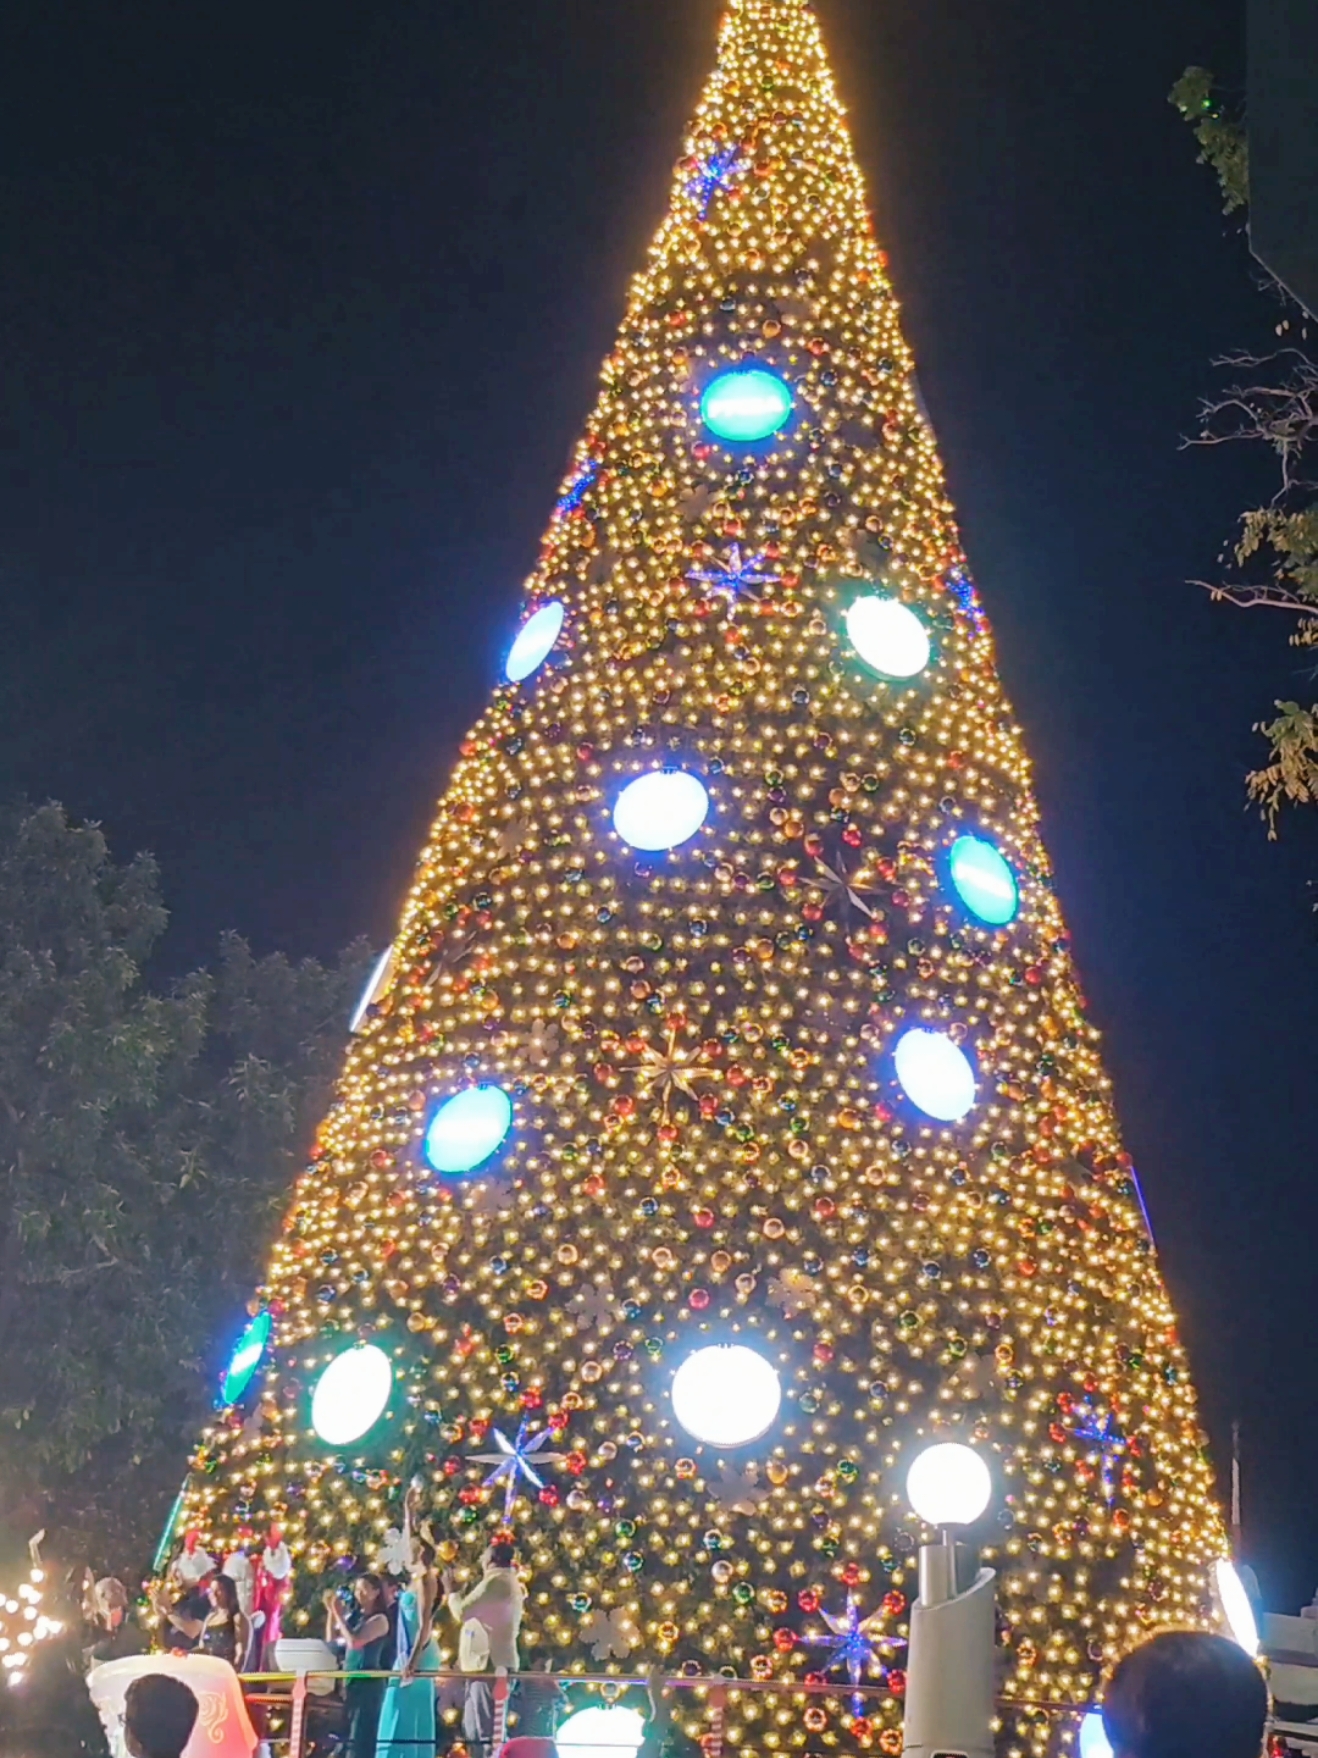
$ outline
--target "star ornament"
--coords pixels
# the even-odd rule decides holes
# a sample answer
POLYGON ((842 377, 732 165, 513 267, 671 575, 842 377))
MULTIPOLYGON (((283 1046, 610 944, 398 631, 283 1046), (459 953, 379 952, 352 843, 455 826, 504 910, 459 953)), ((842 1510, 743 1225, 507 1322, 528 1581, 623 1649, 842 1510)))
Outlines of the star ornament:
POLYGON ((879 1651, 892 1649, 903 1644, 905 1639, 880 1633, 881 1614, 876 1612, 862 1617, 854 1594, 848 1593, 845 1611, 837 1615, 821 1610, 820 1614, 828 1628, 828 1634, 807 1634, 802 1639, 805 1643, 828 1651, 827 1670, 843 1666, 856 1694, 852 1700, 853 1710, 859 1713, 861 1701, 858 1690, 863 1678, 878 1671, 881 1664, 879 1651))
POLYGON ((639 1052, 642 1059, 638 1064, 626 1065, 622 1072, 637 1074, 639 1090, 644 1098, 656 1097, 661 1101, 663 1121, 668 1123, 671 1102, 675 1094, 696 1103, 700 1102, 695 1082, 715 1078, 715 1072, 700 1065, 696 1056, 678 1050, 676 1028, 670 1028, 665 1048, 661 1050, 645 1044, 639 1052))
POLYGON ((865 900, 865 893, 873 893, 878 889, 876 879, 861 866, 849 872, 839 857, 835 863, 821 857, 816 858, 816 875, 812 882, 825 896, 825 906, 834 902, 842 912, 853 911, 869 920, 874 920, 874 909, 865 900))
POLYGON ((1115 1494, 1115 1461, 1126 1451, 1126 1440, 1120 1429, 1114 1412, 1110 1410, 1102 1416, 1090 1405, 1082 1404, 1076 1407, 1077 1422, 1073 1432, 1077 1439, 1090 1441, 1100 1456, 1100 1479, 1105 1500, 1110 1504, 1115 1494))
POLYGON ((721 595, 727 599, 729 616, 735 616, 739 600, 743 598, 759 598, 759 588, 777 583, 782 576, 762 569, 763 557, 743 557, 740 545, 735 543, 730 546, 723 561, 717 561, 707 568, 692 568, 685 577, 695 584, 702 586, 706 597, 721 595))
POLYGON ((532 1430, 528 1429, 529 1418, 523 1417, 513 1441, 497 1428, 492 1431, 498 1452, 467 1456, 474 1462, 492 1464, 495 1468, 485 1480, 485 1487, 492 1487, 501 1481, 505 1483, 505 1523, 511 1519, 512 1509, 522 1481, 537 1489, 546 1487, 539 1471, 549 1465, 561 1463, 566 1455, 544 1450, 552 1443, 553 1433, 547 1426, 532 1430))
POLYGON ((733 144, 713 152, 700 162, 695 174, 686 186, 686 192, 695 204, 698 218, 702 221, 706 219, 715 196, 730 185, 732 180, 742 168, 741 147, 733 144))

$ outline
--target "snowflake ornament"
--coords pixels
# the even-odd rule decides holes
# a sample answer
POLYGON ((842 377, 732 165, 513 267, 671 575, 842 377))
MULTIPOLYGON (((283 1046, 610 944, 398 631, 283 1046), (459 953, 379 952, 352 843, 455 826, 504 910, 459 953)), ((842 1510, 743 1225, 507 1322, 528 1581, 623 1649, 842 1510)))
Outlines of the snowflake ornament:
POLYGON ((610 1658, 625 1659, 640 1642, 640 1637, 630 1613, 624 1607, 614 1607, 606 1611, 596 1608, 581 1628, 582 1639, 590 1646, 594 1660, 599 1664, 610 1658))
POLYGON ((403 1532, 394 1526, 386 1530, 376 1557, 377 1568, 385 1574, 404 1575, 410 1573, 412 1562, 411 1545, 407 1541, 403 1532))
POLYGON ((758 1486, 758 1467, 753 1461, 742 1468, 733 1467, 726 1459, 719 1461, 719 1480, 707 1484, 707 1494, 726 1512, 747 1515, 754 1514, 761 1503, 768 1499, 771 1492, 767 1486, 758 1486))
POLYGON ((773 1304, 781 1308, 785 1318, 791 1318, 801 1313, 808 1312, 819 1298, 819 1291, 813 1279, 802 1270, 788 1267, 784 1269, 769 1282, 768 1289, 769 1297, 773 1304))
POLYGON ((576 1313, 577 1330, 599 1329, 602 1333, 612 1330, 621 1316, 621 1307, 610 1280, 606 1278, 598 1284, 587 1284, 578 1289, 568 1307, 576 1313))

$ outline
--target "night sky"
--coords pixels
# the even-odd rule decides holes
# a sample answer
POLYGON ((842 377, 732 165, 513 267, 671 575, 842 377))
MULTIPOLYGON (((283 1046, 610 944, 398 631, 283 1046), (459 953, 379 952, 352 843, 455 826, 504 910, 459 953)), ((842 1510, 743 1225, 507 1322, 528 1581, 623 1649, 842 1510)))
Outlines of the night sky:
MULTIPOLYGON (((684 123, 712 60, 718 0, 452 0, 180 7, 171 0, 14 0, 0 23, 0 782, 104 822, 117 853, 155 852, 173 914, 162 970, 182 972, 234 926, 262 949, 327 955, 362 932, 384 945, 460 736, 482 707, 633 272, 662 211, 684 123)), ((1101 7, 1021 0, 818 0, 1009 691, 1036 763, 1046 838, 1225 1478, 1230 1419, 1245 1425, 1246 1548, 1275 1610, 1307 1601, 1318 1579, 1313 1271, 1318 1017, 1318 819, 1291 818, 1276 846, 1244 803, 1242 776, 1264 749, 1249 729, 1278 696, 1315 694, 1281 620, 1216 608, 1183 581, 1209 571, 1241 505, 1271 487, 1265 458, 1178 450, 1218 352, 1270 340, 1275 315, 1165 93, 1189 61, 1243 85, 1243 0, 1113 0, 1101 7)))

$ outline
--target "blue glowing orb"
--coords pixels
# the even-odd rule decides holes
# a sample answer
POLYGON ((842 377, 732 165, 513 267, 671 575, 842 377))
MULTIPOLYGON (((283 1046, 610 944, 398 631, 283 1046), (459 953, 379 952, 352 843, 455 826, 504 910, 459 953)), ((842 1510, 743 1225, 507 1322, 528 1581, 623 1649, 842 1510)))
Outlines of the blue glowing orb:
POLYGON ((896 599, 876 594, 865 594, 855 599, 846 612, 847 634, 854 649, 867 666, 884 678, 901 681, 916 676, 928 665, 931 654, 930 639, 923 623, 909 608, 896 599))
POLYGON ((513 1111, 510 1096, 498 1085, 484 1084, 461 1091, 441 1104, 426 1129, 423 1145, 424 1158, 433 1171, 446 1175, 457 1175, 474 1170, 490 1158, 504 1141, 512 1125, 513 1111))
POLYGON ((894 1050, 894 1066, 901 1087, 913 1104, 927 1116, 943 1122, 957 1122, 965 1116, 975 1102, 976 1090, 974 1070, 968 1058, 951 1038, 940 1032, 916 1028, 905 1031, 894 1050))
POLYGON ((793 413, 793 396, 788 386, 778 375, 761 368, 727 370, 712 379, 702 395, 700 409, 702 420, 717 437, 733 443, 751 443, 765 439, 779 432, 793 413))
POLYGON ((505 666, 505 676, 509 682, 518 683, 532 675, 549 655, 561 632, 565 618, 565 607, 561 601, 552 601, 538 608, 522 626, 509 651, 505 666))
POLYGON ((1016 878, 1008 862, 991 842, 967 833, 955 840, 950 851, 949 866, 952 883, 961 901, 972 914, 986 924, 999 927, 1008 924, 1015 916, 1020 903, 1016 878))
POLYGON ((221 1400, 226 1405, 232 1405, 242 1398, 251 1382, 264 1355, 272 1331, 272 1314, 263 1308, 248 1324, 238 1342, 221 1381, 221 1400))
POLYGON ((1101 1711, 1093 1708, 1081 1720, 1079 1735, 1079 1758, 1113 1758, 1111 1746, 1106 1734, 1101 1711))
POLYGON ((332 1447, 346 1445, 361 1438, 373 1427, 385 1411, 392 1387, 392 1367, 384 1351, 374 1345, 353 1346, 340 1354, 325 1368, 316 1385, 312 1401, 312 1426, 321 1440, 332 1447))
POLYGON ((694 836, 704 822, 709 810, 709 794, 697 776, 681 770, 663 770, 642 775, 625 787, 616 800, 613 813, 614 828, 625 843, 637 850, 652 852, 676 848, 694 836))

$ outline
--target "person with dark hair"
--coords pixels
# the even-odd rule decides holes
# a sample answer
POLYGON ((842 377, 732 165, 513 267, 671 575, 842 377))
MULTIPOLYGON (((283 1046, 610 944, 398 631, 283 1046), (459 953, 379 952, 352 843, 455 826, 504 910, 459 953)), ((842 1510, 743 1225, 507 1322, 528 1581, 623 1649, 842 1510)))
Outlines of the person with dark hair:
MULTIPOLYGON (((380 1576, 366 1571, 355 1578, 352 1591, 357 1609, 350 1619, 345 1616, 332 1589, 323 1596, 327 1611, 326 1641, 341 1643, 345 1649, 345 1670, 367 1672, 386 1670, 394 1624, 386 1605, 385 1585, 380 1576)), ((378 1725, 386 1681, 381 1679, 352 1678, 345 1687, 346 1731, 344 1747, 345 1758, 375 1758, 378 1725)))
POLYGON ((1115 1758, 1259 1758, 1268 1706, 1267 1689, 1256 1665, 1235 1642, 1218 1635, 1184 1631, 1160 1632, 1124 1657, 1113 1671, 1103 1700, 1103 1724, 1115 1758))
MULTIPOLYGON (((458 1593, 452 1572, 446 1569, 441 1579, 450 1613, 460 1625, 458 1668, 464 1674, 478 1675, 491 1671, 516 1672, 519 1668, 518 1643, 525 1592, 515 1570, 516 1553, 512 1540, 502 1536, 495 1539, 482 1555, 482 1577, 466 1594, 458 1593)), ((494 1702, 491 1684, 484 1678, 474 1676, 466 1680, 462 1725, 464 1737, 473 1758, 490 1758, 494 1732, 494 1702)))
POLYGON ((191 1689, 176 1678, 165 1674, 146 1674, 133 1680, 126 1692, 124 1714, 124 1743, 131 1758, 180 1758, 192 1735, 198 1713, 198 1701, 191 1689))
POLYGON ((236 1583, 226 1575, 214 1575, 208 1582, 202 1604, 196 1607, 190 1600, 173 1606, 162 1598, 157 1598, 156 1605, 174 1631, 190 1648, 227 1661, 236 1668, 245 1657, 251 1638, 250 1622, 241 1610, 236 1583))

